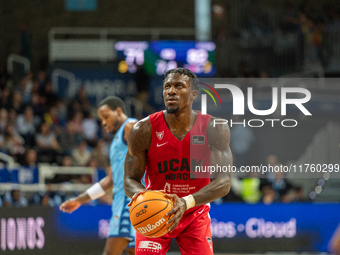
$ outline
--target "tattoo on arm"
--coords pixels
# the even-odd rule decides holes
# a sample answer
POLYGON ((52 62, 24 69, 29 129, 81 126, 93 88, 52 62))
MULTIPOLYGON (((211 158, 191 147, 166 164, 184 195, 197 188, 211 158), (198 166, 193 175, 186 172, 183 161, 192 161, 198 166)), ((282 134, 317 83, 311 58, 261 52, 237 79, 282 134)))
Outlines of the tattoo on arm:
MULTIPOLYGON (((210 165, 228 166, 232 166, 232 154, 229 146, 230 138, 230 131, 228 125, 217 125, 213 128, 213 121, 214 117, 213 116, 208 125, 207 130, 207 139, 209 144, 210 150, 210 165)), ((211 202, 229 193, 231 185, 232 177, 232 172, 226 172, 224 173, 218 173, 214 176, 214 180, 197 192, 193 194, 197 205, 207 204, 205 203, 211 202)))
POLYGON ((145 188, 141 183, 141 180, 145 172, 147 151, 148 151, 151 143, 151 124, 148 118, 146 118, 136 123, 131 129, 128 138, 128 151, 125 159, 125 163, 124 168, 125 168, 124 183, 125 193, 128 197, 132 197, 136 193, 145 188))

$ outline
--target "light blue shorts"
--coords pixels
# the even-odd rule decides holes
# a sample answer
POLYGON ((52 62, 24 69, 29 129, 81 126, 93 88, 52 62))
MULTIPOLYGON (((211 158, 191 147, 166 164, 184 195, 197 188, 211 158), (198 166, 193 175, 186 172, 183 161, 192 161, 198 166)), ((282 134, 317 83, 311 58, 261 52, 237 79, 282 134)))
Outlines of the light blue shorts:
POLYGON ((127 205, 131 199, 126 196, 123 190, 114 195, 114 198, 112 206, 112 217, 110 221, 110 225, 109 238, 114 237, 124 237, 130 240, 129 244, 126 248, 135 247, 136 232, 132 225, 130 221, 129 208, 127 205))

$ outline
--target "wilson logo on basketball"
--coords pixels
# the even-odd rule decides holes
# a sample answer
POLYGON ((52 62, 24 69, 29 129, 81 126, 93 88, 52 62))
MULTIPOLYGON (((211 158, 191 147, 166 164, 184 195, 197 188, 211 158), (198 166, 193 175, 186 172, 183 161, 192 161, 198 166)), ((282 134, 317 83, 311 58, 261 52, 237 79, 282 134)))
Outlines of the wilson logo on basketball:
POLYGON ((138 230, 141 234, 145 234, 150 232, 160 226, 161 226, 161 224, 165 222, 165 220, 162 216, 162 218, 158 220, 155 224, 148 224, 147 226, 143 227, 137 228, 138 230))
POLYGON ((141 211, 136 213, 136 217, 138 217, 143 214, 147 212, 145 211, 147 210, 143 209, 141 211))

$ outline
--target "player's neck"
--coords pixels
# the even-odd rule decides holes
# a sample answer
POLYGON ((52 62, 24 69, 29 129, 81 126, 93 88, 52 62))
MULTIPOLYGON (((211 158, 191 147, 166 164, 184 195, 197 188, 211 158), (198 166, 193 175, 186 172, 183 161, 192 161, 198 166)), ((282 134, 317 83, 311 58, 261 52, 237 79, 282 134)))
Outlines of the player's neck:
POLYGON ((123 124, 128 118, 125 114, 122 116, 121 117, 119 120, 119 129, 123 124))
POLYGON ((191 128, 195 122, 197 116, 197 112, 192 110, 192 109, 187 110, 189 111, 180 112, 173 114, 171 114, 165 113, 165 119, 168 126, 170 130, 173 130, 174 129, 178 131, 181 130, 187 130, 191 128))

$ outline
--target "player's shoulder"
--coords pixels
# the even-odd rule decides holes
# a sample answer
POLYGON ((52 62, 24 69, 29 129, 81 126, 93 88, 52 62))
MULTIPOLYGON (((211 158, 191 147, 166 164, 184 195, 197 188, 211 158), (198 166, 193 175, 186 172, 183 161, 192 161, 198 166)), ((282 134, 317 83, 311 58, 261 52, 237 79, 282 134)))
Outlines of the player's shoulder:
POLYGON ((220 130, 230 131, 228 123, 228 121, 219 117, 211 116, 210 114, 210 119, 208 123, 208 128, 214 128, 220 130))
POLYGON ((127 132, 125 131, 130 131, 130 129, 139 121, 135 119, 132 119, 130 120, 125 124, 124 131, 127 132))
POLYGON ((139 139, 147 137, 151 137, 152 132, 150 119, 149 116, 148 116, 136 122, 135 123, 131 128, 130 132, 130 136, 134 138, 135 139, 139 139))
POLYGON ((149 149, 151 143, 152 131, 150 120, 150 119, 151 118, 147 117, 145 118, 140 120, 134 124, 130 131, 128 138, 128 145, 130 152, 130 153, 134 151, 144 151, 149 149))
POLYGON ((137 119, 129 119, 127 123, 125 124, 124 129, 124 140, 127 141, 128 137, 129 134, 133 126, 137 123, 137 119))
POLYGON ((151 130, 151 123, 149 115, 148 117, 146 117, 134 123, 134 124, 131 131, 137 132, 138 133, 143 132, 141 133, 147 132, 150 128, 151 130))

